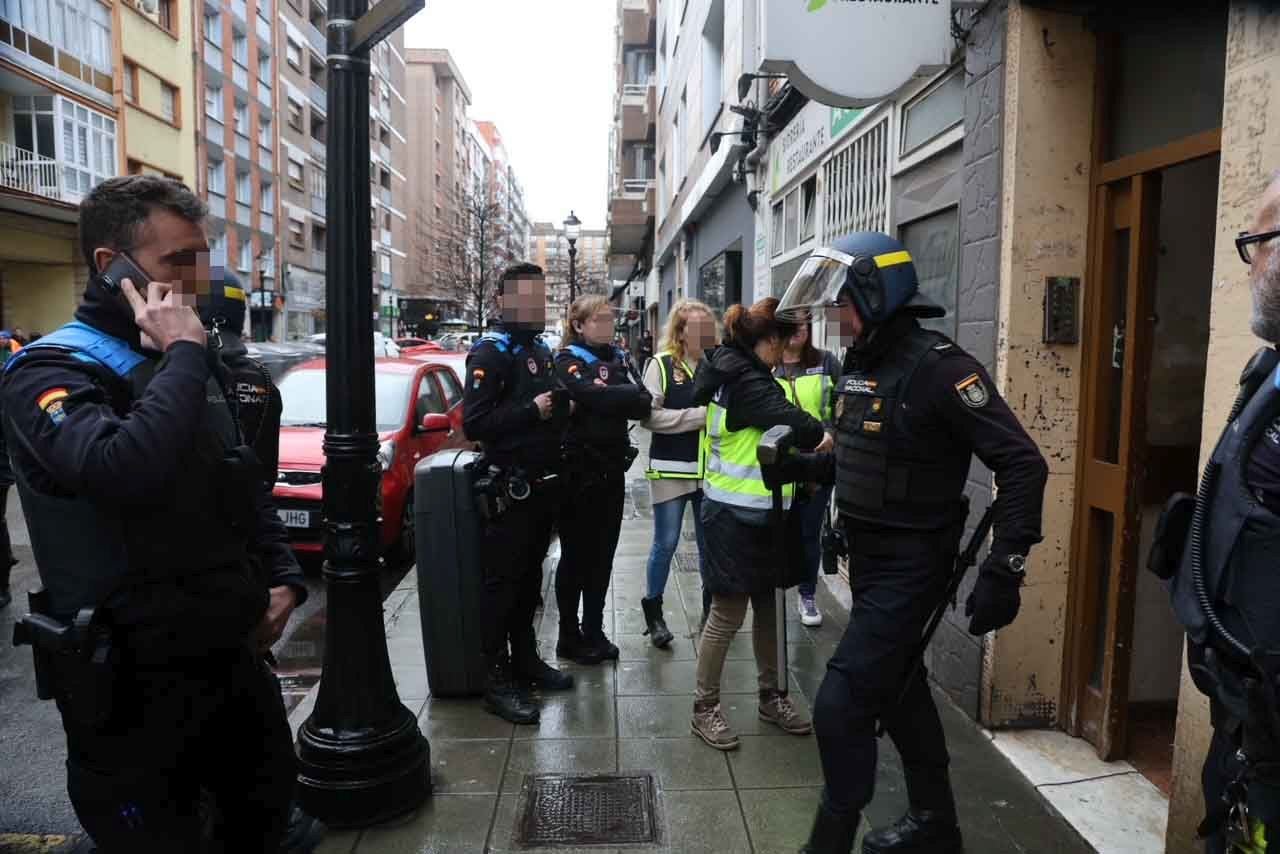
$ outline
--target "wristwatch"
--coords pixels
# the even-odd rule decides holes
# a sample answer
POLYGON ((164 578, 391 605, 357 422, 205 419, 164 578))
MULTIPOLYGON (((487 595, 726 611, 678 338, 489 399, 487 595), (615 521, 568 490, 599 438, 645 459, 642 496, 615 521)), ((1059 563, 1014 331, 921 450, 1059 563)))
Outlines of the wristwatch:
POLYGON ((1025 575, 1026 557, 1023 555, 1013 554, 1005 557, 1005 562, 1008 569, 1015 574, 1020 575, 1025 575))

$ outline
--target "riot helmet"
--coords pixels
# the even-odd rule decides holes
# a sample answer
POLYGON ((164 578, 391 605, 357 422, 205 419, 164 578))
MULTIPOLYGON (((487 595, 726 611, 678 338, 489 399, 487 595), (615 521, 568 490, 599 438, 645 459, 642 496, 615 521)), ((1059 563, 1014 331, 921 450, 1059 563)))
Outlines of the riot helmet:
POLYGON ((785 292, 776 313, 779 318, 791 322, 805 322, 826 309, 836 307, 842 293, 848 293, 864 325, 868 328, 878 327, 901 310, 925 319, 945 316, 945 309, 920 295, 917 275, 911 255, 900 242, 880 232, 858 232, 838 239, 829 246, 816 249, 803 263, 785 292))
POLYGON ((221 282, 214 281, 211 285, 208 298, 199 298, 197 307, 202 323, 206 328, 239 336, 244 326, 246 311, 246 293, 236 275, 228 269, 223 271, 221 282))

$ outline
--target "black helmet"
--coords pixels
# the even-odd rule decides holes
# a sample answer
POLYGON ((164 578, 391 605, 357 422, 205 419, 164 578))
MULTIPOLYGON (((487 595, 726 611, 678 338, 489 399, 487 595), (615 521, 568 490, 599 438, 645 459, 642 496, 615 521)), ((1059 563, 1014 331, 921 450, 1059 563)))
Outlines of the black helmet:
POLYGON ((228 269, 223 271, 221 282, 216 281, 211 284, 209 298, 198 300, 198 312, 205 327, 211 329, 215 327, 237 335, 241 333, 245 321, 247 295, 236 275, 228 269))
POLYGON ((841 294, 848 292, 864 324, 871 327, 879 325, 901 310, 926 319, 945 316, 945 309, 920 295, 918 279, 911 256, 899 241, 880 232, 857 232, 834 241, 830 246, 817 249, 806 259, 785 292, 776 313, 781 319, 793 322, 806 320, 819 310, 836 305, 841 294))

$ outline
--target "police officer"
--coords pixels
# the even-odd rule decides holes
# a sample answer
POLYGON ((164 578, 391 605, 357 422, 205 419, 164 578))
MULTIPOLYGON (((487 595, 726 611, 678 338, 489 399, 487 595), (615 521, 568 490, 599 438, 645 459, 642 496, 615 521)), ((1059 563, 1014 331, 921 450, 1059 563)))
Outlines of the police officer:
POLYGON ((1202 479, 1197 497, 1172 501, 1156 531, 1166 531, 1166 520, 1183 520, 1167 527, 1177 546, 1157 549, 1168 563, 1162 572, 1156 553, 1149 564, 1164 577, 1172 575, 1171 592, 1174 610, 1188 632, 1188 665, 1196 687, 1209 697, 1213 736, 1202 772, 1206 818, 1200 829, 1208 854, 1230 851, 1262 851, 1280 821, 1280 703, 1277 658, 1280 651, 1280 590, 1277 586, 1275 555, 1280 546, 1280 355, 1276 349, 1280 336, 1280 174, 1265 191, 1252 231, 1237 238, 1238 252, 1251 269, 1252 333, 1273 346, 1258 352, 1242 374, 1240 392, 1202 479))
POLYGON ((836 394, 836 505, 849 543, 852 603, 849 626, 832 658, 813 707, 826 785, 806 852, 849 854, 861 811, 872 798, 876 769, 876 722, 882 721, 902 756, 910 807, 898 824, 869 833, 862 849, 869 854, 917 852, 959 854, 962 844, 947 768, 949 760, 942 728, 923 670, 914 670, 909 659, 930 614, 938 604, 963 531, 963 490, 974 453, 994 473, 998 494, 993 543, 966 606, 971 634, 981 635, 1009 624, 1017 613, 1028 548, 1040 540, 1041 508, 1048 467, 979 362, 943 335, 920 327, 919 317, 942 317, 943 310, 920 297, 914 263, 901 243, 883 234, 863 231, 816 250, 801 267, 783 299, 779 314, 799 320, 824 310, 838 311, 842 339, 851 341, 836 394))
POLYGON ((565 346, 555 355, 556 372, 577 405, 566 440, 566 457, 573 461, 558 527, 562 552, 556 575, 556 595, 560 621, 556 655, 585 665, 618 658, 620 652, 603 631, 603 611, 620 531, 626 489, 625 473, 636 456, 629 439, 627 419, 644 419, 651 413, 651 396, 647 389, 634 383, 620 350, 613 346, 614 314, 606 296, 590 295, 578 298, 570 308, 564 336, 565 346), (579 602, 583 610, 579 626, 579 602))
POLYGON ((535 724, 540 712, 527 691, 529 685, 547 690, 572 689, 573 678, 546 664, 539 656, 532 622, 541 588, 542 564, 549 548, 560 500, 561 444, 572 406, 567 394, 557 390, 552 355, 538 336, 546 321, 546 286, 541 267, 523 262, 505 269, 498 286, 502 330, 488 332, 478 340, 467 357, 463 424, 467 437, 482 444, 485 463, 499 470, 492 482, 498 491, 480 543, 484 581, 482 646, 487 672, 484 705, 489 711, 516 724, 535 724))
POLYGON ((211 281, 202 202, 179 182, 153 175, 109 179, 90 191, 79 207, 80 241, 85 260, 94 273, 73 321, 8 360, 0 396, 13 466, 44 591, 43 621, 23 621, 37 649, 48 650, 49 625, 76 623, 71 637, 83 655, 57 656, 43 682, 52 681, 68 744, 68 793, 81 823, 103 852, 196 851, 201 826, 195 806, 200 788, 209 790, 226 820, 230 850, 275 852, 284 832, 295 774, 292 738, 279 693, 261 658, 306 592, 296 564, 272 547, 284 532, 236 428, 194 305, 211 281), (269 591, 249 570, 250 554, 275 559, 269 591))

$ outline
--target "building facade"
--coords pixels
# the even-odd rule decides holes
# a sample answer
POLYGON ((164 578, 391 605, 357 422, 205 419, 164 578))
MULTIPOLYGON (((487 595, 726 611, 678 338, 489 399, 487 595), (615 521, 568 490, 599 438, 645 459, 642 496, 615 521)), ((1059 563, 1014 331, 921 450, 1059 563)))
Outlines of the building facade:
MULTIPOLYGON (((570 303, 569 272, 569 246, 562 227, 550 222, 535 222, 530 233, 526 257, 544 270, 548 288, 548 312, 547 329, 562 330, 570 303)), ((575 291, 577 295, 610 293, 609 246, 609 232, 605 229, 590 229, 582 228, 575 244, 577 252, 574 263, 575 291)))

